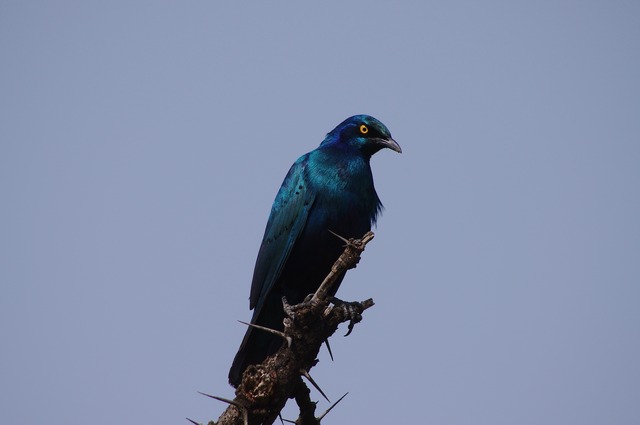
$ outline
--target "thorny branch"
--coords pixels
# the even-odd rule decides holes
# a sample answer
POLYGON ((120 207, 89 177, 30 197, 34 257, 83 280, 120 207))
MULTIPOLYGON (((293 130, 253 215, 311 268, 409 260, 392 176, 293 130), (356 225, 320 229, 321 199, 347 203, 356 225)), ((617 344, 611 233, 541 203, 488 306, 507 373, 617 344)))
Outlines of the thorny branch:
POLYGON ((349 321, 349 334, 355 323, 359 322, 363 311, 374 305, 373 300, 369 299, 362 302, 343 302, 328 295, 338 278, 349 269, 355 268, 366 245, 375 235, 369 231, 360 239, 344 240, 346 244, 344 251, 336 261, 330 272, 312 297, 296 305, 290 305, 283 299, 285 313, 283 338, 289 343, 283 345, 280 350, 260 364, 249 366, 243 375, 242 381, 236 390, 236 397, 232 400, 227 400, 220 397, 211 397, 230 404, 216 422, 210 421, 208 425, 272 425, 289 399, 294 397, 300 409, 300 415, 294 423, 298 425, 319 425, 321 420, 328 411, 318 418, 314 416, 316 405, 309 397, 309 389, 300 376, 305 376, 315 385, 308 372, 317 362, 316 357, 321 346, 337 329, 339 324, 349 321))

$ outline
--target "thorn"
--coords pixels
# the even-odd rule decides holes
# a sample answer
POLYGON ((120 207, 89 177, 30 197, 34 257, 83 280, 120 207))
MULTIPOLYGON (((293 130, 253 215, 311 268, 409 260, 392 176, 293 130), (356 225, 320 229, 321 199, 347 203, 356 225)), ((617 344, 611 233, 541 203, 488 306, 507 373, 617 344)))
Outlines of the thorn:
POLYGON ((284 333, 280 331, 262 326, 260 325, 249 323, 242 321, 239 320, 237 321, 243 324, 275 335, 280 337, 286 341, 290 349, 292 342, 292 338, 284 333))
POLYGON ((348 246, 352 244, 353 243, 349 240, 334 232, 329 229, 327 229, 329 232, 339 239, 345 243, 345 246, 348 246))
POLYGON ((315 387, 328 402, 330 402, 330 401, 323 391, 313 379, 310 375, 307 370, 303 369, 300 369, 300 373, 315 387))
POLYGON ((278 416, 281 421, 282 424, 284 425, 284 422, 292 423, 294 424, 297 422, 286 419, 283 419, 281 412, 280 414, 279 412, 278 416))
POLYGON ((194 421, 191 419, 187 417, 186 419, 190 422, 195 425, 201 425, 198 422, 194 421))
POLYGON ((240 408, 244 408, 245 407, 235 401, 216 396, 207 394, 202 392, 198 391, 198 393, 207 397, 233 405, 240 408))
POLYGON ((330 345, 328 340, 327 338, 324 342, 326 346, 330 356, 331 360, 334 361, 334 359, 330 345))
POLYGON ((242 412, 243 416, 243 421, 244 425, 249 425, 248 415, 248 411, 246 407, 235 401, 216 396, 211 395, 198 391, 199 394, 209 397, 213 399, 227 403, 234 406, 240 411, 242 412))
POLYGON ((317 418, 319 423, 334 407, 348 395, 348 392, 347 392, 328 408, 321 416, 317 418))

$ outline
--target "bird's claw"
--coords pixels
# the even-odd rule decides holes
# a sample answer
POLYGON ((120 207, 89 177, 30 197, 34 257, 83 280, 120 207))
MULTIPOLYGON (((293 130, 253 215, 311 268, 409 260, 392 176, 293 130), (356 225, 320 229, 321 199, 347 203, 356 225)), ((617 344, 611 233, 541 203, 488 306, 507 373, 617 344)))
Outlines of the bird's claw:
POLYGON ((291 327, 293 323, 296 319, 298 312, 308 310, 311 300, 312 302, 313 294, 307 295, 303 301, 298 304, 289 304, 288 300, 283 295, 282 300, 283 310, 285 314, 283 321, 285 328, 291 327))
POLYGON ((362 313, 364 310, 362 303, 358 302, 346 302, 339 299, 335 297, 332 297, 331 302, 334 304, 335 308, 339 308, 344 316, 349 319, 348 332, 344 336, 350 335, 356 323, 359 323, 362 319, 362 313))

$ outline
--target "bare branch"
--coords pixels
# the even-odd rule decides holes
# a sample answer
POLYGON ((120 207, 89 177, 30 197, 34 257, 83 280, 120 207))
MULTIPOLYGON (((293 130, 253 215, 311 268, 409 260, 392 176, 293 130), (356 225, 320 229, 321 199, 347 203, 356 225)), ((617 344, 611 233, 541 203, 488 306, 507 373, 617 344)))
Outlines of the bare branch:
POLYGON ((314 417, 316 404, 309 399, 309 390, 301 378, 301 373, 328 399, 309 375, 308 371, 317 363, 316 358, 321 347, 336 330, 341 323, 349 321, 349 331, 362 319, 361 314, 375 303, 370 299, 360 303, 356 302, 341 303, 334 301, 334 305, 330 305, 332 289, 338 279, 348 270, 356 266, 365 247, 374 237, 373 232, 369 232, 360 239, 347 240, 345 248, 316 292, 299 304, 290 305, 283 299, 285 315, 283 332, 247 323, 245 324, 277 335, 288 341, 280 350, 259 364, 249 366, 243 374, 242 381, 236 390, 234 400, 203 394, 207 396, 228 403, 228 407, 219 418, 215 425, 272 425, 289 398, 295 398, 300 410, 300 415, 295 424, 300 425, 318 425, 320 421, 344 396, 335 403, 319 418, 314 417))
POLYGON ((334 285, 339 276, 347 270, 355 268, 360 258, 361 253, 364 251, 366 244, 374 238, 374 232, 367 232, 361 239, 355 240, 350 240, 345 249, 333 266, 329 273, 313 296, 312 301, 318 302, 327 298, 327 294, 334 285))

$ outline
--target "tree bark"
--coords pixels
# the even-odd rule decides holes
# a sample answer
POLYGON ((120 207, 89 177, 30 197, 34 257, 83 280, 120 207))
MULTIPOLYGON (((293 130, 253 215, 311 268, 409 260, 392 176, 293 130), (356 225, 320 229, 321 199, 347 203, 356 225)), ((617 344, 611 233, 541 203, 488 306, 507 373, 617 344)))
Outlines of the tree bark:
POLYGON ((308 388, 302 379, 302 375, 309 377, 308 372, 317 362, 316 358, 321 346, 337 329, 340 323, 349 321, 349 333, 355 323, 360 322, 363 311, 374 305, 373 300, 369 299, 362 302, 343 302, 328 296, 339 275, 348 269, 355 268, 366 245, 375 235, 369 232, 360 239, 352 239, 346 242, 346 247, 314 295, 298 305, 290 305, 283 299, 286 317, 284 321, 284 331, 278 334, 288 342, 278 351, 260 364, 249 366, 243 374, 242 381, 236 390, 234 400, 228 400, 214 396, 208 396, 228 403, 229 405, 216 422, 210 421, 208 425, 271 425, 278 417, 289 398, 294 398, 300 409, 300 414, 295 423, 299 425, 319 425, 322 418, 328 411, 319 418, 315 417, 316 404, 310 400, 308 388))

